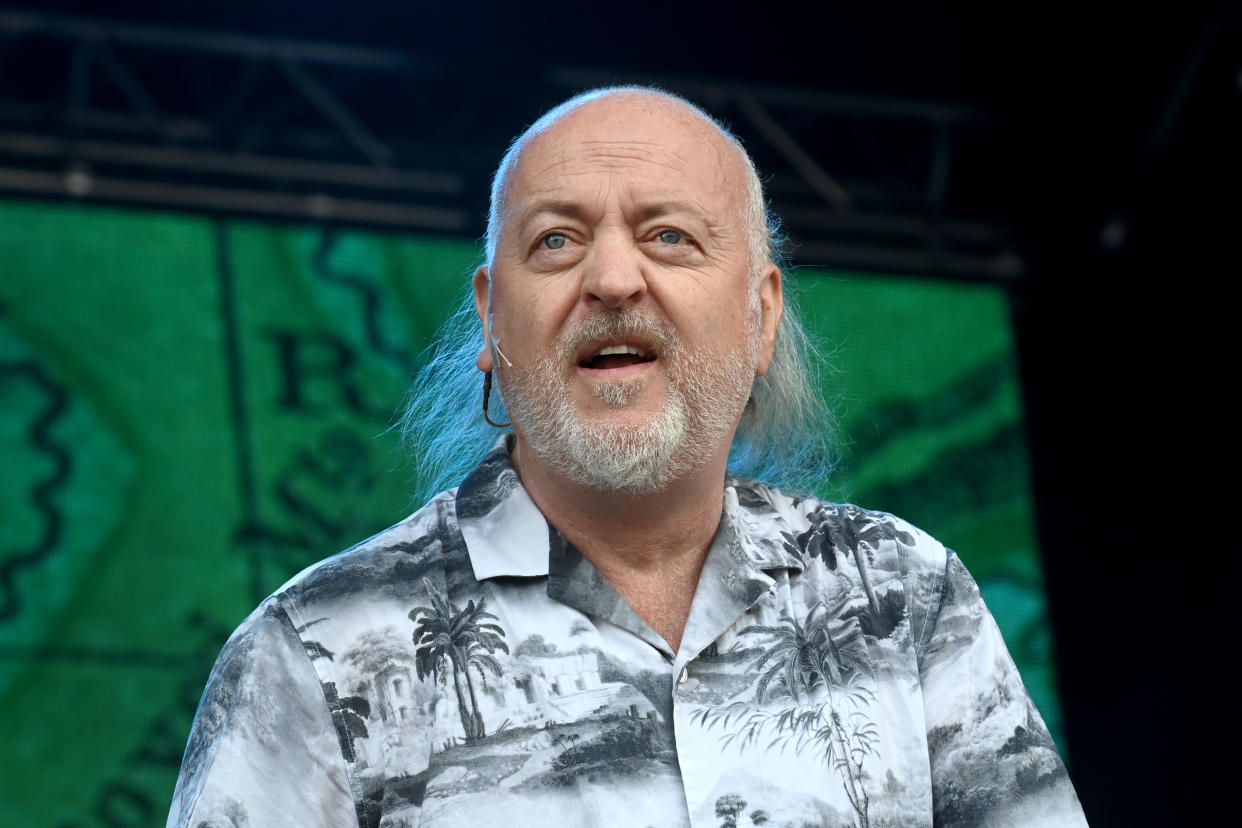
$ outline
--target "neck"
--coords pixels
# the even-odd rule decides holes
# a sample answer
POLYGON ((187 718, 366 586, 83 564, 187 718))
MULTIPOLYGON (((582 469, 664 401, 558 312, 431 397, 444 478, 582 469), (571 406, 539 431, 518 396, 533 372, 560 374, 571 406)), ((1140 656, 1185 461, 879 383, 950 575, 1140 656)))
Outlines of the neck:
POLYGON ((728 446, 662 491, 647 493, 609 492, 586 488, 563 477, 544 464, 519 435, 512 456, 526 491, 546 518, 608 579, 633 608, 676 651, 684 629, 702 565, 720 521, 728 446))

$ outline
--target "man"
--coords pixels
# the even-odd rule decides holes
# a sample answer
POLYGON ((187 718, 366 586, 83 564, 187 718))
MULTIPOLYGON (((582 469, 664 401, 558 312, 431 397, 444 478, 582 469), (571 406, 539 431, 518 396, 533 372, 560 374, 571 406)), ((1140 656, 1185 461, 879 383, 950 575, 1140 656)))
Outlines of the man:
MULTIPOLYGON (((519 138, 501 163, 493 188, 486 264, 474 274, 474 366, 483 372, 481 420, 513 428, 461 483, 400 524, 302 573, 256 610, 224 648, 199 709, 170 816, 169 825, 384 825, 788 826, 1084 825, 1073 788, 971 579, 952 552, 893 516, 801 497, 728 475, 729 462, 753 469, 813 448, 807 430, 821 408, 809 396, 796 321, 787 316, 757 175, 740 145, 700 111, 678 98, 645 88, 589 92, 554 109, 519 138)), ((405 426, 426 445, 464 448, 441 424, 472 417, 443 386, 462 386, 462 348, 445 346, 416 387, 405 426)))

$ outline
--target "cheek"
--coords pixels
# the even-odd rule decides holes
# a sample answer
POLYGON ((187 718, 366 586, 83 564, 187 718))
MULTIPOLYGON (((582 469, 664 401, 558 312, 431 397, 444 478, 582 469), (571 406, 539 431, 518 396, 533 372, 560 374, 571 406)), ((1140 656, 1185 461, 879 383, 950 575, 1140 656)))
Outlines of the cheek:
POLYGON ((719 313, 722 327, 732 338, 739 340, 759 335, 762 319, 762 306, 759 292, 748 286, 726 297, 720 297, 717 301, 722 309, 719 313))
POLYGON ((562 329, 573 304, 557 291, 546 289, 519 294, 514 291, 497 290, 493 302, 495 336, 503 340, 506 354, 512 359, 515 352, 527 355, 545 352, 562 329))
POLYGON ((746 292, 734 295, 719 301, 728 302, 729 312, 719 314, 720 319, 714 328, 715 336, 722 353, 727 353, 731 358, 750 366, 755 366, 762 349, 762 305, 757 291, 748 288, 746 292))

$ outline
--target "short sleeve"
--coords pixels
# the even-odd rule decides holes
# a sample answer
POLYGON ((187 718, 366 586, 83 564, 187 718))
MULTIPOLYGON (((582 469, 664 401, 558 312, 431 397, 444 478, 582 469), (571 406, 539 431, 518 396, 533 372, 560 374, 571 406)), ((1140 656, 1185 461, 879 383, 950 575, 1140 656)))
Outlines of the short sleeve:
POLYGON ((337 828, 358 824, 355 802, 325 693, 302 640, 278 602, 271 598, 251 615, 228 641, 213 668, 189 737, 167 824, 171 828, 198 828, 202 826, 287 826, 337 828))
POLYGON ((1047 729, 1029 697, 995 623, 973 579, 956 555, 949 551, 938 606, 929 621, 934 624, 920 667, 933 791, 934 821, 935 826, 1010 826, 1026 828, 1087 825, 1069 777, 1047 729))

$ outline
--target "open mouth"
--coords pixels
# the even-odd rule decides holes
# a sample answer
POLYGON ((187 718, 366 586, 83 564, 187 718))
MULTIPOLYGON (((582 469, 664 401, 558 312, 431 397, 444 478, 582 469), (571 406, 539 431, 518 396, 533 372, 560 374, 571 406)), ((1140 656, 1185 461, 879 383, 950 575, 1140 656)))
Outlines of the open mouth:
POLYGON ((599 370, 606 370, 620 368, 654 361, 657 356, 644 348, 631 344, 616 344, 603 347, 589 354, 578 362, 580 367, 599 370))

